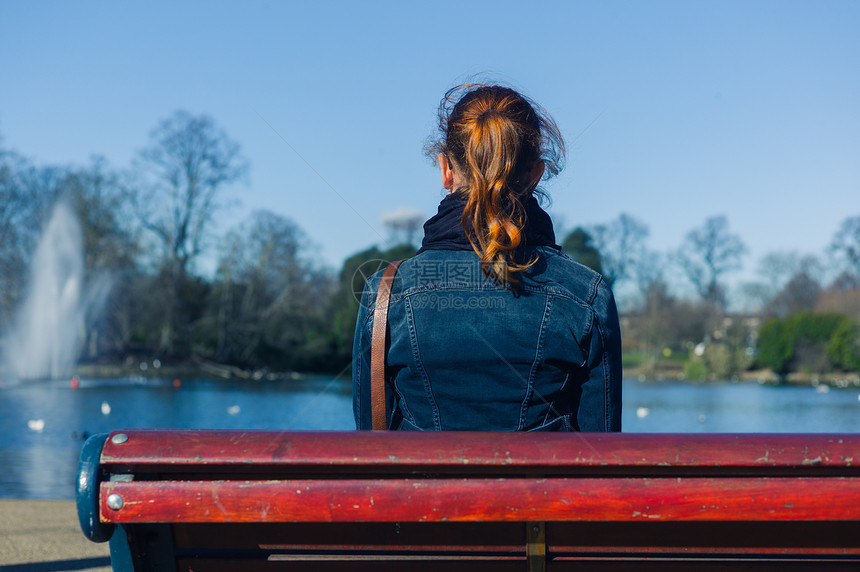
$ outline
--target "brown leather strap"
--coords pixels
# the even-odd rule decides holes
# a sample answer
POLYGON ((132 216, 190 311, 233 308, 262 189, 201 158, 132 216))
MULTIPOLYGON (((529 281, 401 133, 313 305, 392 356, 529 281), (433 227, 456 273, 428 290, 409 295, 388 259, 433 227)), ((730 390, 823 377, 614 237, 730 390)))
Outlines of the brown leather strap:
POLYGON ((401 260, 390 263, 386 268, 379 285, 374 312, 371 349, 371 390, 372 424, 373 430, 387 430, 387 423, 385 393, 386 340, 387 320, 391 286, 401 260))

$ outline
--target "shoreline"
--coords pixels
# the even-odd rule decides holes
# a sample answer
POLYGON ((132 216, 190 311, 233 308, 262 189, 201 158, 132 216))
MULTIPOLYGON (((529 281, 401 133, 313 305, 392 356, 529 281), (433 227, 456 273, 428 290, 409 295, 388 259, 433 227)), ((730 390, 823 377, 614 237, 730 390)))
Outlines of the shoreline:
POLYGON ((657 367, 637 366, 623 368, 623 377, 627 379, 651 382, 680 382, 696 385, 714 383, 755 383, 767 385, 802 386, 814 386, 825 385, 840 389, 855 387, 860 388, 860 372, 829 372, 825 373, 803 372, 792 372, 782 378, 770 370, 751 370, 742 372, 729 378, 722 378, 711 376, 700 379, 692 379, 684 377, 682 365, 660 363, 657 367))
MULTIPOLYGON (((141 377, 145 378, 176 379, 209 378, 227 381, 264 383, 268 381, 299 381, 330 377, 330 374, 286 371, 282 372, 263 370, 254 371, 241 369, 231 366, 194 360, 196 362, 173 365, 164 365, 143 370, 137 367, 130 367, 120 364, 83 364, 75 368, 74 377, 87 378, 141 377)), ((810 386, 827 385, 837 388, 860 387, 860 372, 792 372, 782 377, 767 369, 743 371, 729 378, 710 376, 700 379, 687 378, 683 374, 683 363, 662 360, 650 366, 634 365, 623 368, 623 377, 640 381, 657 382, 670 381, 688 383, 693 385, 717 382, 748 383, 794 386, 810 386)))
MULTIPOLYGON (((66 379, 99 379, 112 378, 159 379, 177 382, 201 378, 241 383, 258 383, 291 381, 299 382, 322 378, 330 379, 334 373, 288 371, 277 371, 266 368, 252 370, 232 365, 219 363, 196 356, 175 362, 163 362, 156 358, 128 358, 122 362, 78 363, 66 379)), ((684 376, 685 363, 676 359, 628 360, 629 356, 625 354, 622 359, 627 362, 623 369, 623 378, 645 382, 680 382, 694 385, 721 382, 795 386, 813 386, 825 385, 837 388, 860 388, 860 371, 841 371, 819 372, 797 371, 781 376, 768 369, 755 369, 740 371, 729 377, 723 378, 710 374, 697 379, 684 376)), ((0 367, 0 386, 11 379, 8 372, 0 367)), ((344 383, 350 383, 350 378, 341 373, 344 383)))
POLYGON ((78 522, 75 501, 67 500, 0 499, 0 569, 4 572, 44 572, 62 570, 71 570, 95 572, 110 572, 109 543, 93 543, 83 535, 78 522))

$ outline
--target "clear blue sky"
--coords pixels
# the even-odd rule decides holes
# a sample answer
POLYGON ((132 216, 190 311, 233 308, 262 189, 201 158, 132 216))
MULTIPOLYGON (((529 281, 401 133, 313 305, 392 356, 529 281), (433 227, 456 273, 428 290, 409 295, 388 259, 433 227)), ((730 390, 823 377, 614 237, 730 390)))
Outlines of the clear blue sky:
POLYGON ((126 167, 158 121, 178 109, 210 114, 242 147, 251 164, 250 183, 226 190, 240 205, 218 218, 223 230, 258 208, 267 208, 296 220, 318 247, 321 259, 334 268, 348 255, 382 240, 381 214, 404 206, 432 215, 442 194, 437 172, 421 153, 424 139, 432 132, 438 100, 448 87, 478 72, 489 72, 523 90, 551 112, 567 136, 571 151, 566 171, 546 186, 554 201, 550 211, 562 228, 609 221, 625 211, 650 225, 649 247, 662 251, 678 247, 686 231, 721 213, 750 248, 744 264, 750 277, 761 254, 781 249, 820 254, 844 217, 860 214, 860 2, 855 1, 501 2, 408 3, 404 2, 30 2, 10 0, 0 3, 0 131, 6 145, 40 164, 85 164, 92 153, 104 155, 114 167, 126 167), (338 192, 342 200, 259 117, 263 116, 338 192))

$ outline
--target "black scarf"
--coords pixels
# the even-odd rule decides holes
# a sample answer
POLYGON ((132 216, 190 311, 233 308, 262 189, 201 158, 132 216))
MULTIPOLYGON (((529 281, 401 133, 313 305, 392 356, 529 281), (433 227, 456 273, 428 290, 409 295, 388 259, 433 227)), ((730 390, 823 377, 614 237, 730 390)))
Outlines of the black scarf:
MULTIPOLYGON (((467 200, 454 192, 445 196, 439 205, 437 214, 424 223, 424 229, 425 235, 418 253, 428 250, 474 250, 465 233, 461 220, 462 214, 467 200)), ((549 216, 540 206, 536 198, 532 195, 524 204, 526 222, 521 247, 547 246, 560 250, 556 244, 552 222, 549 216)))

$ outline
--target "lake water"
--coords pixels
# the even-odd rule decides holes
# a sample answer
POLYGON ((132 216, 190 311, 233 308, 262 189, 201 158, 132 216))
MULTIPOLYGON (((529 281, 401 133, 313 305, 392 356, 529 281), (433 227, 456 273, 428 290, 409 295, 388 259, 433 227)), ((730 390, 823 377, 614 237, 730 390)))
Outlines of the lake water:
MULTIPOLYGON (((128 427, 305 430, 352 430, 351 388, 348 381, 317 378, 279 382, 231 382, 207 380, 185 380, 178 389, 167 379, 118 379, 80 380, 78 389, 71 389, 69 381, 1 382, 0 393, 0 498, 74 499, 74 483, 77 460, 85 436, 128 427)), ((623 431, 637 432, 860 432, 860 387, 844 389, 769 386, 752 383, 717 383, 698 385, 670 382, 653 383, 625 380, 624 389, 623 431)))

